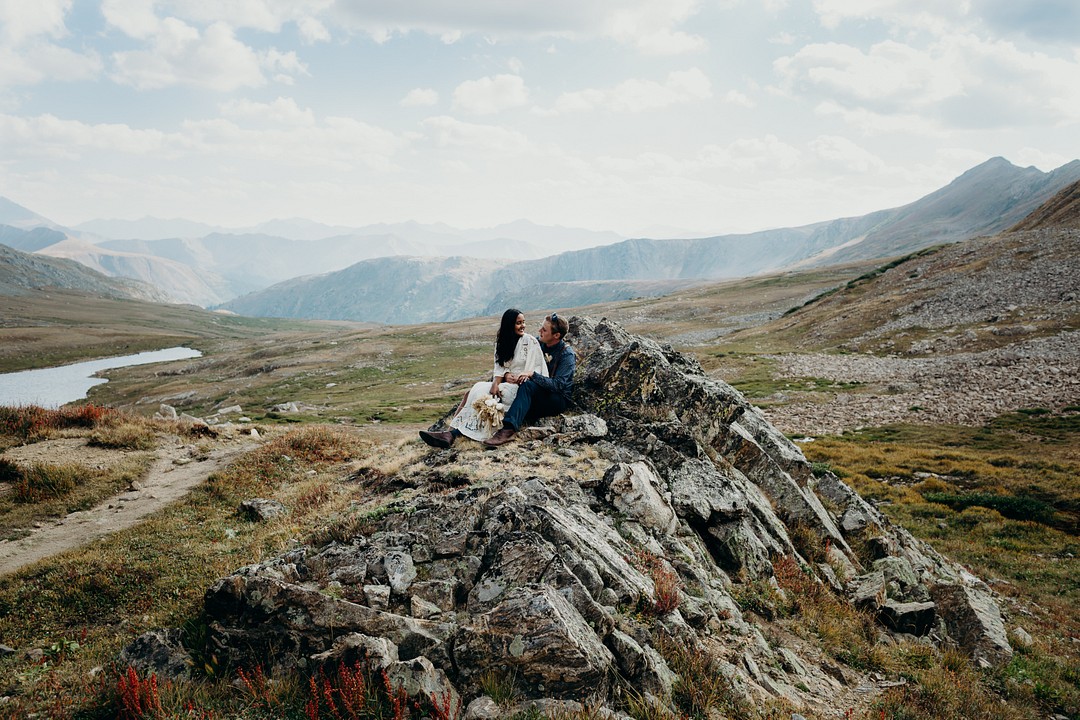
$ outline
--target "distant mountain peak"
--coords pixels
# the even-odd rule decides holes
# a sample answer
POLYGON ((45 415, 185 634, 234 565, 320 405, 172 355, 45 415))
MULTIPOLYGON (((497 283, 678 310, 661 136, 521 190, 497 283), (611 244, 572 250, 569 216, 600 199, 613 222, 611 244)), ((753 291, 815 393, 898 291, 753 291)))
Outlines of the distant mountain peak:
POLYGON ((60 227, 58 224, 42 216, 15 202, 0 196, 0 224, 22 229, 41 227, 56 229, 60 227))

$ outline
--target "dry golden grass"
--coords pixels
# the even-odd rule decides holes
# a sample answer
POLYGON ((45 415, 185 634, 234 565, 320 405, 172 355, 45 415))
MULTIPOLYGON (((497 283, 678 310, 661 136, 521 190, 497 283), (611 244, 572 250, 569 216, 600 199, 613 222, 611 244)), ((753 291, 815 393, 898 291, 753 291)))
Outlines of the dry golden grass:
POLYGON ((1080 602, 1080 546, 1076 529, 1077 489, 1076 433, 1069 424, 1038 417, 1007 416, 982 429, 917 427, 884 428, 832 438, 821 438, 804 446, 807 458, 835 469, 866 498, 885 502, 881 508, 897 522, 988 581, 1005 598, 1012 620, 1038 639, 1032 647, 1019 647, 1008 666, 982 674, 940 656, 910 668, 904 658, 887 661, 886 666, 909 677, 909 685, 890 691, 877 707, 891 717, 919 720, 948 716, 967 717, 1037 718, 1053 714, 1080 717, 1080 651, 1074 639, 1080 636, 1080 619, 1074 610, 1080 602), (957 494, 979 500, 984 492, 996 497, 1035 498, 1053 507, 1057 513, 1044 522, 1005 517, 996 509, 975 505, 960 510, 928 500, 938 493, 957 494), (917 478, 915 473, 935 473, 941 477, 917 478))

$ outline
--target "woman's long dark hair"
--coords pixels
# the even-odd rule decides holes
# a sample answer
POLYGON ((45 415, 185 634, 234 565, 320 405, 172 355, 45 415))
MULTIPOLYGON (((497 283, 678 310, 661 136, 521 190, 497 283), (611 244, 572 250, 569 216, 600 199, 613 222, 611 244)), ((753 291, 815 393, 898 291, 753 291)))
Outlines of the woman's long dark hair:
POLYGON ((522 314, 518 309, 510 308, 503 313, 496 341, 495 358, 498 363, 505 365, 512 359, 519 338, 515 332, 517 317, 522 314))

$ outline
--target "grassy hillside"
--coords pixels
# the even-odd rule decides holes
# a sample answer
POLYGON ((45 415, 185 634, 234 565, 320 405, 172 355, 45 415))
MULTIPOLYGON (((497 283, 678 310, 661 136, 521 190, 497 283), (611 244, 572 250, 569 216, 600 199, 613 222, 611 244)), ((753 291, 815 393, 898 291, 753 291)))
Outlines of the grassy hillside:
POLYGON ((211 313, 196 307, 107 298, 73 291, 34 290, 18 295, 0 295, 0 373, 73 362, 92 358, 121 355, 179 345, 195 346, 205 351, 218 342, 233 339, 264 337, 268 334, 302 332, 338 326, 333 324, 248 318, 211 313))

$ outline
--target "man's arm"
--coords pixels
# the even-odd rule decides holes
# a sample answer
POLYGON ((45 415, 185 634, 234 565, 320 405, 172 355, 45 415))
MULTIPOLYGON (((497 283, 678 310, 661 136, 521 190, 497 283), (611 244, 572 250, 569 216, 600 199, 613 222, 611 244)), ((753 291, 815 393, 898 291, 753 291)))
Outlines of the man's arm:
POLYGON ((552 377, 547 377, 534 373, 531 380, 546 390, 559 394, 568 399, 572 393, 574 376, 576 369, 576 357, 572 349, 568 348, 563 353, 552 377))

